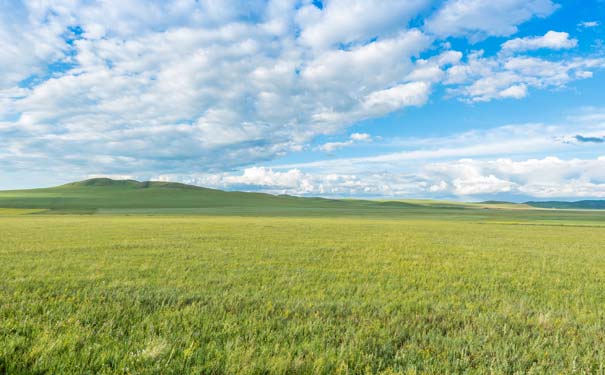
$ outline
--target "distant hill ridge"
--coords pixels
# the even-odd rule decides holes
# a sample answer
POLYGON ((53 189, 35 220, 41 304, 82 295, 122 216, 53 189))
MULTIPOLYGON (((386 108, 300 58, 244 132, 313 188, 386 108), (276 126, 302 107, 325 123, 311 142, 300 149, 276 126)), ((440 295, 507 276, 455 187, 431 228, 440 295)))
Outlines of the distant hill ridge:
POLYGON ((162 188, 185 189, 192 189, 213 190, 197 186, 174 182, 154 181, 138 181, 130 179, 122 180, 116 180, 108 178, 94 178, 75 182, 62 185, 60 187, 68 188, 73 187, 91 187, 89 186, 98 187, 122 187, 143 189, 144 188, 162 188))
POLYGON ((541 208, 564 209, 599 209, 597 210, 605 209, 605 200, 583 200, 579 201, 575 201, 571 202, 565 201, 534 201, 526 202, 526 204, 535 207, 541 208))
MULTIPOLYGON (((582 200, 580 201, 529 201, 521 204, 537 208, 554 209, 605 209, 605 200, 582 200)), ((519 205, 513 202, 501 201, 497 201, 493 200, 491 201, 486 201, 480 202, 480 204, 491 205, 500 205, 504 204, 509 205, 519 205)))
POLYGON ((516 204, 513 202, 503 201, 493 200, 490 200, 486 201, 478 202, 481 204, 493 205, 506 204, 516 204))

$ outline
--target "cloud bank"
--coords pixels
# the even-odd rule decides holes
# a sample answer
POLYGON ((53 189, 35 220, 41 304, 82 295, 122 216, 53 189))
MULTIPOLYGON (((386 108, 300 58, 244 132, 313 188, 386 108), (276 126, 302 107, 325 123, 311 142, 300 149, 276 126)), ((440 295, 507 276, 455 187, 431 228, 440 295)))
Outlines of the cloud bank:
POLYGON ((571 117, 560 125, 536 124, 509 125, 480 131, 470 131, 443 137, 388 140, 378 140, 384 148, 404 148, 408 150, 361 157, 340 158, 311 162, 247 168, 242 172, 230 172, 192 175, 165 175, 160 178, 222 188, 269 192, 277 194, 378 197, 432 197, 468 200, 488 199, 495 196, 518 200, 533 198, 605 198, 605 150, 602 146, 604 141, 605 121, 601 120, 603 111, 591 110, 587 113, 571 117), (598 156, 585 157, 587 152, 598 156), (579 130, 583 135, 575 134, 579 130))

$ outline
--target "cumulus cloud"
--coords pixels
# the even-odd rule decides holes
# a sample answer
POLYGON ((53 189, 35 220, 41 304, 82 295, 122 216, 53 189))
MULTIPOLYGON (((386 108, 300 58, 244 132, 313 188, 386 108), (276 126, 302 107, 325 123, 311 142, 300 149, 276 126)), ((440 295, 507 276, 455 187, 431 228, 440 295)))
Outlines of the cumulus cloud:
POLYGON ((428 100, 430 85, 425 82, 415 82, 398 85, 388 89, 373 92, 366 96, 363 103, 364 107, 370 112, 380 114, 387 113, 402 108, 410 106, 419 106, 423 104, 428 100))
POLYGON ((297 24, 302 28, 300 41, 310 47, 324 49, 334 45, 365 42, 377 36, 396 32, 412 18, 416 16, 423 8, 430 4, 430 0, 410 0, 406 1, 392 0, 334 0, 325 2, 321 8, 313 4, 304 5, 298 12, 296 18, 297 24))
POLYGON ((472 160, 465 160, 455 163, 445 163, 425 166, 425 173, 429 175, 429 179, 434 178, 434 175, 438 175, 441 182, 448 186, 452 187, 451 193, 458 196, 479 195, 510 192, 516 186, 513 182, 503 179, 497 177, 493 174, 486 174, 474 165, 472 160))
POLYGON ((245 168, 242 173, 198 174, 192 176, 166 175, 157 178, 169 181, 177 181, 225 189, 233 189, 249 191, 261 191, 276 194, 305 195, 312 196, 345 197, 356 196, 361 197, 398 196, 405 196, 415 194, 421 194, 426 182, 410 175, 388 173, 384 172, 359 175, 343 173, 337 173, 303 172, 297 169, 291 169, 283 171, 276 171, 270 168, 257 167, 245 168))
POLYGON ((312 191, 312 186, 308 176, 299 170, 294 169, 284 172, 276 172, 269 168, 259 167, 246 168, 241 176, 235 175, 225 176, 221 179, 221 183, 228 185, 255 187, 278 189, 286 189, 284 190, 295 189, 299 193, 307 193, 312 191))
POLYGON ((413 173, 372 171, 361 174, 357 173, 328 173, 320 171, 304 172, 298 169, 276 171, 270 168, 254 167, 245 169, 242 173, 187 176, 163 176, 159 179, 192 183, 220 188, 253 191, 263 191, 277 194, 318 195, 338 197, 347 196, 370 197, 450 197, 468 200, 485 198, 507 194, 512 197, 567 198, 605 197, 605 156, 592 159, 561 159, 553 156, 536 159, 527 159, 515 160, 508 158, 502 158, 489 160, 465 159, 425 164, 418 170, 413 173))
POLYGON ((476 40, 489 36, 507 36, 518 32, 518 25, 534 17, 547 17, 559 7, 550 0, 501 0, 497 1, 489 0, 448 0, 436 13, 429 17, 425 24, 427 30, 441 37, 454 36, 469 36, 476 40))
POLYGON ((471 102, 479 102, 502 98, 514 98, 518 99, 527 96, 529 88, 541 89, 552 88, 560 88, 575 80, 589 78, 593 75, 591 70, 605 68, 605 58, 582 58, 578 57, 565 60, 555 61, 537 57, 521 56, 499 56, 484 57, 483 51, 476 51, 468 56, 467 60, 447 69, 445 83, 450 85, 449 93, 471 102))
POLYGON ((3 22, 1 38, 13 38, 2 44, 15 47, 4 49, 0 61, 6 88, 0 92, 0 131, 13 136, 0 138, 3 149, 17 148, 27 155, 45 154, 44 162, 60 168, 70 165, 103 173, 146 172, 161 170, 207 170, 229 168, 271 159, 304 148, 316 135, 337 133, 353 122, 426 103, 430 83, 402 78, 414 69, 413 59, 432 43, 419 29, 405 29, 405 21, 426 2, 377 2, 372 8, 368 2, 360 2, 353 7, 337 1, 328 3, 315 20, 303 20, 307 7, 297 8, 293 2, 203 2, 136 2, 109 7, 103 3, 47 3, 12 11, 20 22, 3 22), (12 87, 54 60, 65 60, 65 67, 40 81, 30 81, 22 88, 12 87), (35 39, 33 56, 16 36, 23 33, 35 39), (318 39, 312 36, 331 25, 335 28, 318 39), (338 43, 356 43, 343 50, 338 43))
POLYGON ((566 160, 551 156, 540 159, 514 160, 508 158, 492 160, 476 160, 468 159, 452 162, 429 165, 425 168, 428 176, 451 182, 454 194, 461 196, 472 196, 496 193, 510 193, 541 198, 600 197, 605 197, 605 157, 598 157, 594 159, 572 159, 566 160))
POLYGON ((514 52, 527 51, 541 49, 551 49, 555 50, 568 49, 576 47, 578 43, 576 39, 570 39, 568 33, 564 32, 548 31, 544 36, 519 38, 512 39, 502 44, 502 50, 506 52, 514 52))

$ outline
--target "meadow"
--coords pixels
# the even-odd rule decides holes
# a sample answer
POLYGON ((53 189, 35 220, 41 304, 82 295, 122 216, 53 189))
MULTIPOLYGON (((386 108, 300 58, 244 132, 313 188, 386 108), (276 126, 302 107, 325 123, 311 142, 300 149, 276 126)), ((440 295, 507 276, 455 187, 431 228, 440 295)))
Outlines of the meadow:
POLYGON ((186 373, 209 374, 487 374, 605 374, 605 216, 597 212, 464 208, 446 206, 402 207, 392 211, 335 209, 331 211, 222 209, 126 210, 117 207, 94 211, 95 215, 58 214, 38 209, 0 208, 0 374, 182 374, 186 373))

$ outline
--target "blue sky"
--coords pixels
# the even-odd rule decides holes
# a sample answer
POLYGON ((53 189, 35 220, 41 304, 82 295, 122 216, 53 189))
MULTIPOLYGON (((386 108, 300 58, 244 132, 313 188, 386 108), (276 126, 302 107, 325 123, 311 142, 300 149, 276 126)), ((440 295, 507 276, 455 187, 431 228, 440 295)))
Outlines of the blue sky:
POLYGON ((501 199, 516 200, 605 198, 605 1, 510 0, 252 1, 184 1, 79 2, 75 1, 31 2, 10 1, 0 3, 0 143, 0 189, 48 186, 96 176, 177 181, 224 189, 334 197, 431 198, 465 200, 501 199))

